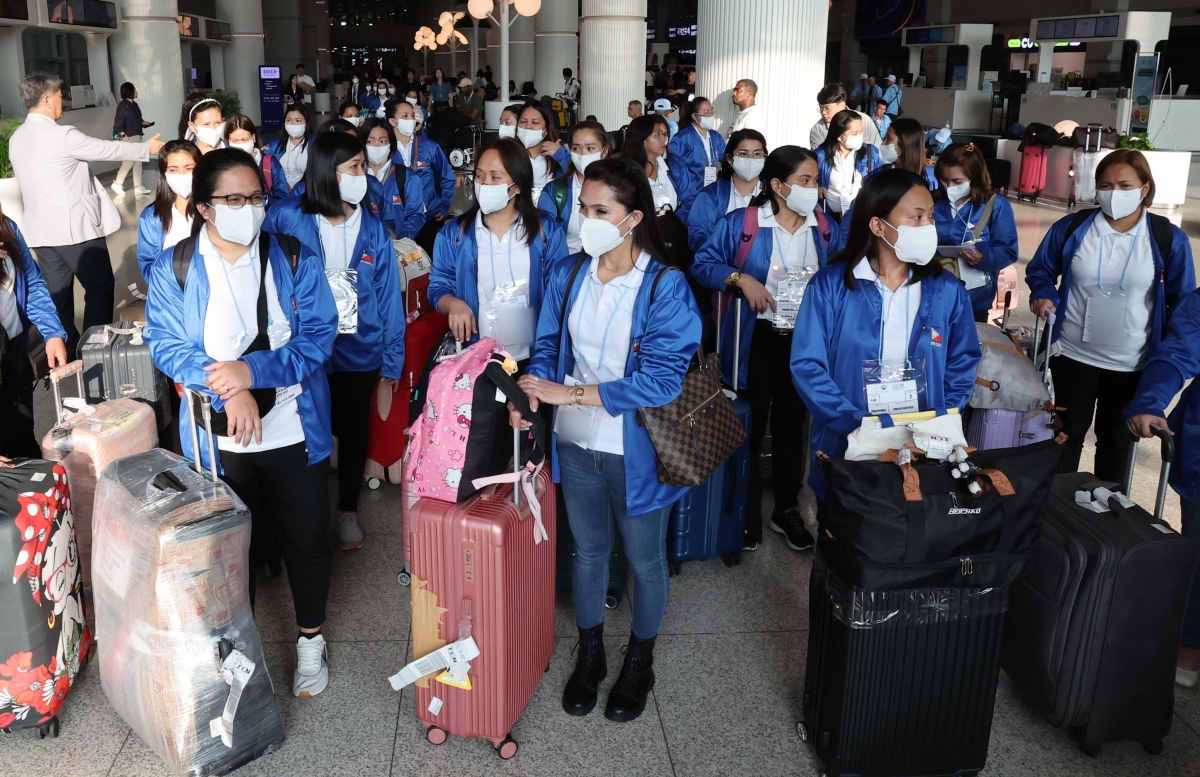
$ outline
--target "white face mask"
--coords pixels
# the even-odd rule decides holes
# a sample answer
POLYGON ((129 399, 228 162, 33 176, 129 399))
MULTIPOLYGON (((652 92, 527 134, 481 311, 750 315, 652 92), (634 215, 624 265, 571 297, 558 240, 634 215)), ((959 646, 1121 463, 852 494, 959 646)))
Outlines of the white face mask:
POLYGON ((542 142, 545 136, 545 130, 523 128, 517 129, 517 137, 522 142, 526 149, 532 148, 542 142))
POLYGON ((361 116, 351 116, 349 117, 344 117, 345 121, 351 124, 352 126, 357 127, 361 126, 363 120, 361 116))
POLYGON ((633 214, 631 213, 617 225, 600 218, 583 217, 579 234, 584 252, 589 256, 598 257, 612 250, 620 245, 633 228, 622 234, 619 228, 633 214))
POLYGON ((482 213, 486 215, 504 209, 513 196, 508 193, 509 185, 500 184, 494 185, 483 184, 475 182, 475 196, 482 213))
POLYGON ((765 164, 765 159, 744 158, 735 156, 732 161, 732 167, 736 175, 745 181, 759 180, 758 179, 765 164))
POLYGON ((844 135, 842 138, 843 145, 848 149, 852 151, 856 151, 862 148, 863 144, 863 137, 860 133, 859 135, 844 135))
POLYGON ((386 161, 391 155, 391 150, 389 146, 381 146, 367 145, 366 150, 368 161, 372 164, 379 165, 386 161))
POLYGON ((570 155, 575 169, 580 175, 584 174, 588 166, 592 163, 600 160, 602 157, 602 153, 586 154, 579 154, 572 151, 570 155))
POLYGON ((893 164, 899 159, 899 154, 896 148, 895 144, 887 144, 879 147, 881 161, 885 164, 893 164))
POLYGON ((249 141, 242 143, 227 143, 228 147, 242 150, 248 153, 252 154, 255 147, 253 141, 249 141))
POLYGON ((406 102, 407 102, 414 107, 418 105, 418 99, 411 97, 406 97, 406 102))
POLYGON ((359 83, 359 79, 356 77, 351 79, 353 84, 357 84, 359 83))
POLYGON ((970 181, 966 181, 956 185, 948 185, 943 182, 946 192, 948 198, 952 203, 956 203, 960 200, 970 195, 971 191, 970 181))
POLYGON ((501 138, 515 138, 517 133, 517 125, 505 125, 501 124, 498 129, 500 139, 501 138))
POLYGON ((362 201, 367 191, 368 184, 366 175, 361 175, 339 174, 339 193, 343 201, 353 204, 357 204, 362 201))
POLYGON ((221 127, 197 127, 193 126, 193 131, 196 138, 199 142, 214 148, 220 144, 222 137, 221 127))
POLYGON ((396 119, 395 130, 406 137, 410 137, 414 134, 416 125, 415 119, 396 119))
POLYGON ((265 205, 255 206, 248 203, 237 209, 231 208, 223 203, 219 203, 214 206, 215 213, 213 223, 220 237, 229 242, 244 246, 250 246, 257 238, 265 218, 265 205))
POLYGON ((388 91, 388 94, 395 94, 395 88, 393 87, 389 87, 387 91, 388 91))
POLYGON ((1109 217, 1113 219, 1121 219, 1137 211, 1143 199, 1142 188, 1127 190, 1100 190, 1096 192, 1096 199, 1102 211, 1109 217))
POLYGON ((284 128, 286 132, 291 138, 296 139, 303 137, 306 133, 307 129, 307 124, 285 124, 284 128))
POLYGON ((384 95, 388 92, 387 91, 386 87, 377 87, 377 93, 380 95, 384 95))
POLYGON ((716 116, 700 116, 699 119, 699 125, 702 129, 709 130, 715 130, 716 126, 716 116))
POLYGON ((192 173, 181 174, 165 173, 165 179, 167 184, 171 191, 179 197, 186 198, 190 197, 192 185, 192 173))
POLYGON ((381 104, 375 111, 375 117, 380 119, 384 118, 385 114, 385 107, 381 104))
POLYGON ((897 228, 885 221, 883 223, 897 231, 897 239, 894 244, 883 238, 894 250, 898 259, 904 262, 920 265, 925 265, 929 263, 936 252, 938 243, 937 225, 912 226, 902 225, 897 228))
POLYGON ((797 214, 806 218, 812 215, 818 200, 819 189, 815 187, 811 188, 793 184, 786 198, 786 206, 797 214))

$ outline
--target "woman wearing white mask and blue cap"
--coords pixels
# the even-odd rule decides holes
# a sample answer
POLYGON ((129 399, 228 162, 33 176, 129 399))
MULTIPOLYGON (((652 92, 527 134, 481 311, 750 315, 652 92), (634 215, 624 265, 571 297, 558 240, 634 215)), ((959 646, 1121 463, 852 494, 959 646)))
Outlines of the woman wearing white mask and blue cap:
MULTIPOLYGON (((760 176, 762 191, 747 207, 724 216, 695 258, 690 273, 701 287, 726 292, 715 303, 724 313, 719 337, 723 377, 727 385, 736 386, 751 406, 752 424, 750 439, 752 460, 756 460, 770 418, 774 448, 774 509, 769 528, 785 536, 788 546, 795 550, 811 549, 813 542, 800 516, 798 498, 803 483, 805 410, 793 385, 789 368, 795 319, 809 281, 826 262, 832 233, 838 227, 817 210, 817 159, 811 151, 797 146, 782 146, 768 156, 760 176), (730 304, 733 293, 745 296, 741 306, 730 304)), ((762 540, 762 483, 757 467, 750 468, 749 507, 745 532, 745 548, 753 550, 762 540)))
POLYGON ((448 222, 436 237, 428 295, 430 302, 449 317, 449 325, 457 340, 467 343, 483 336, 492 337, 518 361, 528 360, 532 350, 533 336, 550 269, 568 253, 563 234, 554 217, 538 210, 531 197, 534 173, 524 146, 516 140, 500 139, 482 146, 476 165, 474 205, 459 217, 448 222))
POLYGON ((568 249, 571 254, 578 253, 582 246, 579 234, 582 218, 580 214, 579 199, 587 166, 609 156, 610 142, 608 134, 600 123, 592 121, 583 121, 576 124, 571 130, 568 137, 571 161, 564 174, 542 189, 538 204, 540 210, 554 216, 559 225, 565 230, 568 249))
POLYGON ((964 409, 973 392, 976 366, 982 356, 969 298, 962 284, 934 260, 938 242, 932 197, 924 179, 906 170, 893 169, 878 173, 863 183, 850 224, 845 246, 809 283, 795 326, 800 335, 792 340, 791 372, 797 390, 812 416, 810 431, 810 471, 808 483, 818 498, 818 523, 823 518, 826 483, 816 451, 835 458, 845 454, 848 437, 866 416, 922 410, 964 409), (881 386, 893 384, 915 390, 918 399, 900 404, 881 401, 881 386))
POLYGON ((704 187, 696 196, 688 213, 688 243, 693 253, 698 252, 724 215, 736 210, 749 206, 751 200, 760 193, 761 185, 759 180, 768 152, 765 137, 757 130, 746 129, 733 132, 730 136, 721 160, 716 182, 704 187))
POLYGON ((713 106, 707 98, 698 97, 690 103, 690 121, 668 141, 673 164, 679 204, 677 215, 686 222, 693 201, 703 188, 716 182, 727 142, 716 132, 717 119, 713 114, 713 106))
POLYGON ((361 547, 365 538, 357 519, 357 507, 367 455, 368 408, 378 379, 398 382, 403 371, 405 316, 393 246, 385 227, 368 200, 368 179, 364 146, 354 134, 325 131, 312 140, 304 193, 270 210, 265 229, 292 235, 321 259, 339 312, 338 330, 329 371, 333 432, 339 441, 339 486, 337 532, 343 550, 355 550, 361 547))
POLYGON ((294 193, 293 189, 302 181, 308 162, 309 144, 313 136, 309 126, 307 109, 303 103, 295 103, 288 106, 284 115, 284 132, 267 146, 262 156, 261 165, 275 205, 294 193))
POLYGON ((1147 159, 1137 150, 1117 149, 1100 161, 1096 172, 1098 209, 1084 210, 1060 219, 1047 233, 1026 270, 1031 310, 1042 319, 1055 312, 1051 367, 1067 440, 1060 465, 1062 472, 1077 472, 1086 432, 1093 426, 1097 437, 1094 472, 1099 480, 1122 481, 1131 439, 1124 427, 1123 411, 1134 396, 1142 370, 1167 332, 1167 321, 1176 304, 1197 285, 1188 236, 1161 216, 1147 212, 1156 190, 1147 159))

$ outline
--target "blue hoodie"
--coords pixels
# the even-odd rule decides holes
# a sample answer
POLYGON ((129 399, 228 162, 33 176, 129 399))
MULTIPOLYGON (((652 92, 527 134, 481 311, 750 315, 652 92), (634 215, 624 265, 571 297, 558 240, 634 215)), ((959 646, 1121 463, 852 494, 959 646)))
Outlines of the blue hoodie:
MULTIPOLYGON (((689 273, 699 285, 711 289, 725 289, 724 280, 736 269, 735 260, 739 246, 742 241, 744 220, 747 209, 741 207, 726 215, 719 221, 715 230, 695 258, 689 273)), ((761 225, 741 272, 765 284, 770 267, 773 250, 773 228, 761 225)), ((741 333, 737 385, 740 391, 748 387, 748 366, 755 321, 757 316, 743 299, 741 307, 741 333)), ((729 314, 722 319, 720 333, 722 378, 729 385, 734 385, 732 368, 735 337, 735 306, 731 301, 729 314)), ((831 235, 827 242, 818 226, 818 220, 814 213, 801 228, 811 230, 818 267, 825 267, 828 258, 827 243, 831 241, 839 226, 830 219, 826 220, 831 235)), ((797 320, 797 332, 801 331, 797 320)))
MULTIPOLYGON (((437 143, 419 133, 411 139, 410 143, 417 145, 409 168, 409 177, 415 177, 421 181, 424 192, 423 201, 427 212, 425 217, 432 218, 435 214, 448 215, 456 184, 456 176, 445 154, 437 143)), ((392 161, 394 165, 404 165, 404 159, 398 147, 392 161)))
MULTIPOLYGON (((247 364, 252 374, 252 388, 286 387, 300 383, 302 391, 296 400, 304 433, 310 466, 327 458, 332 454, 331 403, 324 365, 332 353, 337 326, 337 311, 319 258, 303 247, 294 277, 289 259, 272 236, 268 258, 283 312, 287 315, 292 332, 290 340, 279 349, 245 354, 240 360, 247 364)), ((146 311, 147 325, 143 333, 155 365, 176 382, 192 390, 208 395, 219 412, 225 403, 207 388, 205 366, 216 362, 204 349, 204 332, 210 286, 197 239, 184 290, 180 289, 172 264, 174 249, 164 250, 151 273, 146 311)), ((180 433, 184 457, 194 458, 191 448, 190 413, 186 404, 181 402, 180 433)), ((201 444, 200 461, 207 468, 206 445, 201 444)))
MULTIPOLYGON (((403 374, 405 319, 401 290, 393 245, 381 221, 370 209, 364 208, 349 268, 358 272, 358 329, 355 334, 338 334, 333 350, 331 367, 333 372, 366 372, 380 369, 384 378, 399 379, 403 374)), ((264 226, 265 231, 284 233, 295 237, 324 264, 324 253, 316 214, 303 213, 300 198, 293 198, 270 211, 264 226)))
MULTIPOLYGON (((272 206, 287 197, 300 193, 288 185, 281 159, 286 149, 286 144, 292 139, 285 132, 270 143, 265 149, 260 163, 265 175, 269 174, 269 186, 272 206)), ((305 145, 311 142, 313 136, 311 132, 302 139, 305 145)), ((297 186, 301 184, 302 180, 297 182, 297 186)))
POLYGON ((42 336, 46 340, 57 338, 66 340, 67 336, 52 300, 38 264, 34 260, 19 228, 11 218, 4 217, 15 237, 14 264, 19 257, 20 268, 14 280, 14 289, 18 312, 23 327, 28 327, 31 323, 37 326, 42 336))
MULTIPOLYGON (((161 220, 157 214, 155 204, 145 207, 139 217, 138 224, 138 237, 136 251, 136 258, 141 272, 144 279, 149 280, 149 273, 152 266, 164 249, 166 234, 161 220)), ((180 215, 177 210, 172 210, 172 220, 186 218, 180 215)))
POLYGON ((671 170, 679 201, 677 215, 687 223, 688 214, 696 197, 704 187, 704 169, 710 165, 719 168, 726 149, 726 141, 714 130, 707 131, 711 149, 711 164, 706 154, 704 141, 694 123, 689 123, 670 140, 670 151, 669 158, 671 170))
MULTIPOLYGON (((475 232, 476 226, 474 220, 462 225, 457 218, 448 221, 441 229, 436 240, 428 293, 429 302, 437 309, 442 297, 449 294, 467 303, 477 319, 479 315, 477 262, 479 253, 475 232)), ((530 262, 530 307, 536 319, 539 315, 544 292, 553 268, 567 255, 564 233, 553 216, 540 212, 541 234, 533 236, 529 244, 530 262)))
MULTIPOLYGON (((702 327, 699 312, 684 274, 670 269, 663 274, 652 306, 649 299, 655 277, 663 265, 650 260, 633 307, 631 342, 623 379, 599 384, 599 394, 606 412, 623 418, 626 512, 631 516, 641 515, 672 505, 687 488, 663 485, 657 476, 657 455, 645 427, 638 423, 637 409, 662 406, 678 398, 691 359, 699 345, 702 327)), ((538 322, 537 335, 527 373, 560 383, 576 367, 572 347, 560 348, 560 330, 569 341, 569 328, 561 326, 564 298, 575 261, 561 261, 553 268, 546 294, 552 302, 542 307, 538 322)), ((566 308, 570 311, 587 276, 586 258, 571 288, 566 308)), ((555 482, 560 482, 557 453, 557 435, 551 435, 555 482)))
MULTIPOLYGON (((856 279, 856 289, 848 289, 843 278, 848 265, 838 262, 819 271, 808 285, 797 319, 792 345, 791 367, 794 385, 812 415, 810 434, 811 466, 808 483, 820 499, 825 499, 826 485, 817 452, 836 458, 845 454, 848 436, 868 414, 862 371, 863 362, 879 358, 883 298, 875 284, 856 279)), ((961 281, 945 271, 921 282, 921 299, 909 342, 909 357, 925 359, 928 380, 925 409, 964 409, 973 393, 976 367, 982 355, 969 299, 961 281)))
MULTIPOLYGON (((1074 215, 1067 215, 1054 224, 1044 237, 1027 268, 1026 282, 1030 289, 1030 301, 1049 299, 1059 312, 1053 332, 1053 340, 1058 340, 1064 321, 1071 281, 1071 267, 1075 255, 1084 237, 1100 211, 1096 208, 1068 239, 1067 233, 1074 215)), ((1151 237, 1150 244, 1155 266, 1155 301, 1152 313, 1152 332, 1149 340, 1151 357, 1164 335, 1169 314, 1182 297, 1197 287, 1189 239, 1181 229, 1172 225, 1172 247, 1167 257, 1162 257, 1155 240, 1151 237)), ((1147 210, 1144 227, 1151 236, 1153 228, 1147 210)))
MULTIPOLYGON (((990 309, 994 303, 997 289, 997 278, 1001 270, 1016 263, 1018 256, 1018 237, 1013 209, 1006 197, 997 194, 990 218, 977 247, 983 257, 975 268, 989 273, 989 283, 968 292, 974 311, 982 311, 990 309)), ((975 225, 986 207, 986 200, 975 206, 968 200, 956 216, 952 214, 952 208, 948 196, 935 197, 934 214, 940 245, 958 245, 971 236, 967 224, 975 225)))

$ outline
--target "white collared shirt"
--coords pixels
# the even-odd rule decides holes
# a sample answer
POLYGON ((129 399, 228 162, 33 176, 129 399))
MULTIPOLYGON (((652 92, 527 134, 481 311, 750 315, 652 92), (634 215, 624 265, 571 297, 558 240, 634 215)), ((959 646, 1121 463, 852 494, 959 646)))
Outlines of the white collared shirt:
MULTIPOLYGON (((244 255, 231 265, 221 257, 208 235, 206 227, 200 231, 198 246, 209 281, 209 297, 204 326, 204 349, 208 356, 218 361, 237 361, 257 335, 257 303, 261 268, 257 237, 244 255)), ((217 437, 218 449, 242 453, 272 450, 302 442, 305 438, 295 399, 277 405, 262 419, 262 442, 243 447, 229 437, 217 437)), ((268 266, 266 273, 266 291, 269 334, 273 351, 282 348, 291 338, 290 324, 281 307, 272 271, 268 266)), ((292 392, 299 394, 299 386, 293 386, 292 392)))
POLYGON ((550 183, 552 179, 549 169, 548 161, 546 156, 540 154, 530 160, 533 171, 533 202, 537 202, 544 187, 550 183))
MULTIPOLYGON (((629 353, 634 305, 650 259, 643 251, 630 272, 603 283, 597 277, 599 258, 591 258, 581 289, 568 316, 568 324, 576 365, 571 377, 586 385, 595 385, 623 379, 629 353)), ((596 409, 591 436, 587 445, 579 444, 586 449, 623 455, 623 415, 612 416, 602 405, 596 409)))
POLYGON ((170 228, 165 233, 164 238, 163 249, 172 248, 185 238, 190 236, 192 227, 192 220, 190 216, 182 214, 172 205, 172 216, 170 228))
POLYGON ((378 171, 375 170, 368 165, 368 173, 381 182, 385 181, 392 167, 392 163, 390 159, 387 159, 380 167, 378 171))
POLYGON ((397 149, 401 156, 405 167, 412 168, 413 138, 409 136, 407 144, 404 141, 404 136, 397 132, 397 149))
MULTIPOLYGON (((773 297, 777 296, 779 283, 786 278, 789 269, 807 267, 815 270, 818 266, 818 255, 812 236, 812 227, 814 216, 807 218, 802 226, 793 234, 778 224, 770 202, 759 207, 758 221, 760 229, 772 228, 772 253, 769 269, 764 287, 773 297)), ((766 311, 758 314, 759 319, 773 321, 776 314, 768 307, 766 311)))
POLYGON ((570 179, 568 186, 568 196, 567 207, 570 215, 567 222, 566 239, 570 253, 574 254, 582 250, 582 242, 580 236, 582 221, 579 198, 582 187, 582 176, 577 174, 570 179))
POLYGON ((345 270, 349 268, 362 223, 362 206, 354 207, 350 215, 339 225, 333 225, 325 216, 318 214, 317 221, 326 270, 345 270))
POLYGON ((871 266, 868 259, 864 257, 854 268, 853 275, 855 279, 874 284, 882 296, 883 339, 882 346, 882 357, 884 362, 902 361, 908 358, 908 350, 912 329, 919 311, 921 298, 921 283, 906 283, 893 292, 884 284, 871 266))
POLYGON ((668 203, 673 211, 678 209, 678 196, 669 175, 669 169, 665 157, 660 156, 657 160, 655 177, 649 180, 654 199, 655 209, 660 210, 668 203))
POLYGON ((710 131, 697 127, 696 131, 701 137, 706 155, 706 166, 714 166, 714 161, 712 151, 710 131))
POLYGON ((843 157, 838 148, 833 155, 829 185, 827 189, 827 207, 831 212, 841 213, 845 212, 856 197, 862 184, 862 178, 856 167, 856 152, 852 151, 843 157))
MULTIPOLYGON (((530 279, 530 251, 519 216, 505 235, 498 238, 484 223, 483 214, 479 213, 476 218, 477 264, 477 290, 479 306, 476 316, 480 337, 496 337, 495 323, 488 315, 497 287, 523 287, 524 307, 530 307, 529 295, 532 284, 541 280, 530 279)), ((529 358, 529 346, 508 348, 510 354, 519 361, 529 358)))
POLYGON ((752 192, 744 196, 739 193, 731 180, 730 196, 725 213, 727 214, 737 209, 749 207, 751 200, 761 192, 761 182, 756 182, 752 192))
POLYGON ((306 169, 308 157, 308 150, 303 138, 294 143, 290 137, 285 144, 285 151, 280 161, 284 170, 285 176, 289 187, 294 187, 303 177, 306 169))
POLYGON ((736 131, 744 129, 753 129, 765 134, 766 128, 765 115, 761 110, 761 105, 755 104, 740 111, 738 116, 730 127, 729 132, 731 134, 736 131))
POLYGON ((15 291, 15 268, 11 257, 6 257, 0 261, 0 266, 4 279, 0 284, 0 325, 10 338, 15 338, 23 331, 24 327, 19 313, 15 291))

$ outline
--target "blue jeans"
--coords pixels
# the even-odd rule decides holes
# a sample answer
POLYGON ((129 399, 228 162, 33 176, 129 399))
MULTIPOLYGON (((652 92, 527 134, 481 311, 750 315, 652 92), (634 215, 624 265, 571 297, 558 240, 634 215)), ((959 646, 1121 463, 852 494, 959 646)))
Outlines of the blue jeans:
POLYGON ((1181 523, 1182 535, 1197 544, 1197 562, 1192 579, 1180 645, 1187 648, 1200 649, 1200 502, 1194 502, 1181 498, 1181 523))
POLYGON ((614 543, 614 524, 619 528, 634 580, 631 604, 633 615, 632 632, 637 639, 648 639, 656 636, 666 611, 669 589, 669 577, 665 543, 670 507, 633 517, 626 515, 625 474, 624 456, 582 449, 573 443, 565 442, 557 446, 561 483, 576 548, 572 582, 576 620, 580 628, 592 628, 604 622, 610 558, 614 543))

